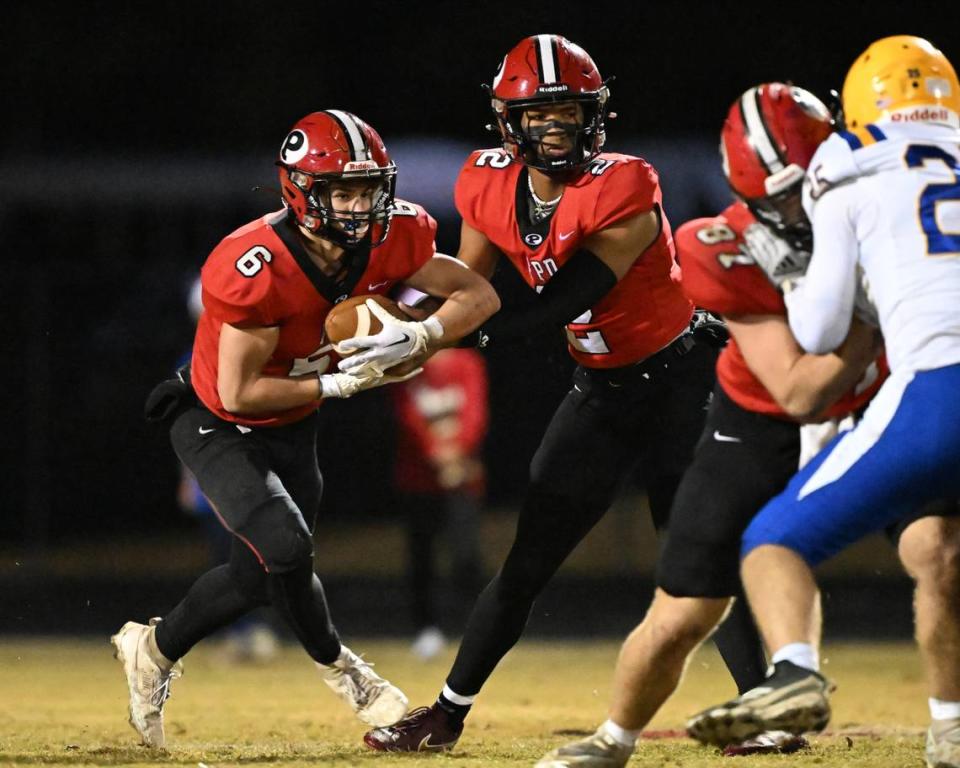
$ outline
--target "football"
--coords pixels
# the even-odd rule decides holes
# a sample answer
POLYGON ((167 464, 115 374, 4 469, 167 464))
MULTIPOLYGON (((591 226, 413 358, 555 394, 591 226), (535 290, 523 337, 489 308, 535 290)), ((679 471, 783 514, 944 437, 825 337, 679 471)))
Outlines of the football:
MULTIPOLYGON (((394 300, 381 295, 361 295, 349 298, 335 305, 328 313, 324 325, 326 337, 333 345, 335 351, 343 358, 355 352, 341 350, 339 343, 350 338, 376 334, 382 330, 382 322, 371 313, 365 303, 367 299, 372 299, 396 318, 404 320, 411 320, 394 300)), ((390 375, 404 375, 414 370, 422 364, 422 359, 403 361, 385 371, 390 375)))

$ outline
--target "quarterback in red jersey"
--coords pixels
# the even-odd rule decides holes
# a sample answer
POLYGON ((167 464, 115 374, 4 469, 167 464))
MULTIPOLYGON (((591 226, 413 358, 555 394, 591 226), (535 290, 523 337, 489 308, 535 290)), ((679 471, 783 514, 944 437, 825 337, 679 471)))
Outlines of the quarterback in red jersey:
POLYGON ((131 723, 148 746, 164 747, 162 709, 185 653, 198 642, 256 607, 269 604, 278 610, 322 673, 325 681, 369 725, 387 725, 405 714, 408 699, 341 643, 329 615, 321 583, 314 573, 312 535, 323 489, 316 457, 317 407, 323 399, 348 397, 360 391, 401 379, 382 374, 384 369, 370 364, 346 373, 330 372, 332 349, 323 336, 325 316, 336 303, 353 295, 385 292, 399 282, 446 300, 427 321, 395 323, 404 338, 392 347, 406 357, 424 356, 474 329, 500 306, 489 283, 455 260, 434 253, 434 222, 421 207, 394 199, 396 169, 376 131, 349 112, 330 110, 308 115, 295 124, 282 145, 277 163, 285 208, 246 225, 223 240, 208 257, 201 274, 204 311, 198 326, 191 368, 172 404, 163 398, 176 390, 164 384, 151 404, 163 403, 175 450, 234 539, 229 562, 202 575, 179 604, 149 626, 130 621, 112 638, 128 679, 131 723))
MULTIPOLYGON (((565 559, 610 506, 621 480, 638 461, 642 464, 655 525, 662 527, 684 468, 690 463, 714 378, 715 347, 690 330, 695 306, 681 292, 670 227, 663 211, 657 172, 641 158, 603 152, 610 90, 585 50, 558 35, 537 35, 521 41, 504 59, 489 89, 503 147, 475 152, 467 159, 456 185, 455 200, 463 220, 459 258, 484 276, 490 276, 503 255, 537 294, 522 308, 508 307, 480 327, 479 346, 519 340, 541 329, 566 327, 569 351, 578 364, 572 388, 552 418, 531 465, 529 486, 519 517, 515 539, 503 567, 480 596, 472 612, 455 662, 436 704, 416 710, 393 727, 371 730, 364 738, 369 747, 387 752, 452 749, 476 695, 501 659, 519 639, 535 599, 565 559)), ((748 686, 763 676, 742 671, 761 653, 759 638, 751 624, 735 623, 721 633, 721 652, 738 681, 748 686)))

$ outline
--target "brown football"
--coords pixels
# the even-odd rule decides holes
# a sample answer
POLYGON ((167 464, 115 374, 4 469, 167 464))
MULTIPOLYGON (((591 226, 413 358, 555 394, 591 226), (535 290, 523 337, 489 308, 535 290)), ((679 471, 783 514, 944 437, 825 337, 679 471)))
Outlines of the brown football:
MULTIPOLYGON (((410 320, 410 317, 401 310, 398 304, 391 299, 381 295, 362 295, 349 298, 335 305, 328 313, 324 325, 327 340, 333 344, 334 350, 344 358, 353 352, 342 352, 339 347, 339 342, 358 336, 372 335, 382 331, 382 323, 368 308, 365 303, 367 299, 372 299, 397 319, 410 320)), ((385 371, 391 375, 404 375, 414 370, 422 364, 423 360, 408 360, 400 363, 385 371)))

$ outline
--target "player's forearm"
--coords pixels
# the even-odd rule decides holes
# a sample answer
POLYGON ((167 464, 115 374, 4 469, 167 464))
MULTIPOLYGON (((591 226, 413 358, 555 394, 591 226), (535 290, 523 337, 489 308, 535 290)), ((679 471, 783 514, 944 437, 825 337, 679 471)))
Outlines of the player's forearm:
POLYGON ((603 261, 587 250, 580 250, 546 284, 535 300, 516 308, 509 308, 498 313, 482 326, 482 330, 493 344, 514 342, 553 328, 562 328, 590 309, 616 286, 618 278, 614 271, 603 261))
POLYGON ((818 296, 813 286, 802 285, 794 291, 789 293, 785 297, 791 331, 801 347, 810 354, 821 355, 834 351, 840 346, 848 331, 851 306, 846 306, 829 296, 818 296))
POLYGON ((780 405, 793 417, 805 421, 816 420, 841 397, 856 385, 878 352, 877 337, 873 330, 860 321, 855 321, 845 341, 835 353, 824 355, 805 354, 798 357, 786 376, 780 395, 775 397, 780 405))
POLYGON ((247 381, 235 383, 221 382, 218 387, 221 402, 226 410, 237 415, 256 415, 295 408, 312 403, 320 399, 320 386, 317 376, 309 376, 301 378, 287 378, 263 376, 258 376, 247 381))
POLYGON ((449 346, 478 328, 500 309, 500 301, 496 292, 488 282, 477 282, 469 286, 453 291, 434 315, 443 325, 443 335, 431 343, 431 347, 449 346))

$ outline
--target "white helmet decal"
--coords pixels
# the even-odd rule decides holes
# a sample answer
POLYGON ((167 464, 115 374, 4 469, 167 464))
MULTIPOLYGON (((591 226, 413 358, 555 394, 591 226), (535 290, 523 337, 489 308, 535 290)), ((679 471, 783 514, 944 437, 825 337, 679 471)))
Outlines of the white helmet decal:
POLYGON ((304 131, 297 129, 288 134, 282 145, 280 152, 280 158, 282 162, 291 165, 295 164, 308 154, 309 148, 309 143, 306 135, 304 131))

